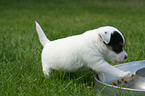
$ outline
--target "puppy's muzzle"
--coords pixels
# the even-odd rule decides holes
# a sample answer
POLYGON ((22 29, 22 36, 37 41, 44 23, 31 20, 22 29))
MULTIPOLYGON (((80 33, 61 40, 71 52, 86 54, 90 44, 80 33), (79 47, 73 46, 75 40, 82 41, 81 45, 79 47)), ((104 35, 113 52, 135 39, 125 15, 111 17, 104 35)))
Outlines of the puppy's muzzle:
POLYGON ((127 59, 127 55, 123 58, 126 60, 127 59))

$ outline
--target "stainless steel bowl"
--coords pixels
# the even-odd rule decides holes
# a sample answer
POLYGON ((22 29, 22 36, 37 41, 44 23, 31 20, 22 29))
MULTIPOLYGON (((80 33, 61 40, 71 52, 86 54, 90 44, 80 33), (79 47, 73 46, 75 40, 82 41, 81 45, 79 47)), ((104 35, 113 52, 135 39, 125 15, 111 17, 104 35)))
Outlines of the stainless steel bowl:
POLYGON ((107 74, 103 74, 101 75, 95 74, 94 79, 95 77, 95 83, 94 88, 96 89, 97 93, 97 94, 101 94, 101 96, 121 96, 119 95, 125 96, 123 95, 130 96, 145 96, 145 89, 138 87, 137 88, 138 84, 137 82, 143 82, 139 84, 141 85, 140 86, 144 84, 145 84, 145 79, 143 79, 145 74, 141 75, 142 71, 139 70, 140 69, 144 68, 145 66, 145 60, 142 61, 138 61, 132 62, 116 65, 116 67, 124 71, 131 71, 131 74, 136 74, 136 75, 133 81, 129 82, 129 81, 131 77, 132 76, 128 76, 128 77, 124 79, 128 80, 128 83, 124 83, 123 80, 122 83, 117 86, 112 85, 112 82, 117 82, 117 80, 118 80, 122 81, 120 80, 122 79, 114 77, 107 74), (105 78, 106 80, 106 82, 103 82, 98 79, 100 78, 105 78), (139 71, 137 71, 138 69, 139 71))
POLYGON ((132 88, 138 89, 145 90, 145 68, 141 68, 143 69, 139 69, 136 73, 134 81, 131 87, 132 88))

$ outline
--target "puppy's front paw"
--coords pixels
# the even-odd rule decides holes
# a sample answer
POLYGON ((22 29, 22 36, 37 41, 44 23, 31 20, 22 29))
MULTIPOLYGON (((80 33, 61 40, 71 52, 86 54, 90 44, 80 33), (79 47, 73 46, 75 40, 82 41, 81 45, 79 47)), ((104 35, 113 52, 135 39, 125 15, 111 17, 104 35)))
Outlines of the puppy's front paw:
POLYGON ((126 71, 128 72, 124 72, 123 75, 122 73, 120 77, 123 78, 124 78, 130 75, 132 73, 130 71, 126 71))

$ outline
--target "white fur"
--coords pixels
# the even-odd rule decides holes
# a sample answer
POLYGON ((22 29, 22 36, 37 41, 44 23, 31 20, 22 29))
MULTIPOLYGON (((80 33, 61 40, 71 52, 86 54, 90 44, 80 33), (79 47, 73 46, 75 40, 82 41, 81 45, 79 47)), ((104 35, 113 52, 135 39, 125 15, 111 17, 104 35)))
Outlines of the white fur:
POLYGON ((35 21, 37 27, 36 28, 39 38, 40 41, 43 46, 45 46, 49 41, 45 35, 39 24, 35 21))
MULTIPOLYGON (((119 54, 117 54, 114 52, 108 49, 104 43, 103 44, 103 39, 100 37, 103 32, 108 32, 108 36, 109 35, 114 31, 120 31, 116 29, 116 28, 108 26, 88 31, 80 35, 77 35, 64 38, 53 41, 49 41, 46 37, 43 31, 38 23, 36 21, 36 27, 39 37, 40 41, 44 47, 42 53, 42 65, 44 74, 49 76, 49 72, 50 73, 52 69, 55 70, 60 70, 73 71, 86 70, 84 71, 91 69, 99 73, 107 73, 113 76, 120 77, 125 77, 129 75, 131 73, 129 72, 125 72, 116 68, 117 67, 112 66, 105 61, 104 58, 106 58, 114 62, 122 62, 124 61, 124 57, 126 54, 126 52, 124 51, 119 54)), ((108 43, 110 39, 110 37, 106 37, 109 38, 109 39, 105 39, 108 43)), ((120 34, 123 36, 121 33, 120 34)))

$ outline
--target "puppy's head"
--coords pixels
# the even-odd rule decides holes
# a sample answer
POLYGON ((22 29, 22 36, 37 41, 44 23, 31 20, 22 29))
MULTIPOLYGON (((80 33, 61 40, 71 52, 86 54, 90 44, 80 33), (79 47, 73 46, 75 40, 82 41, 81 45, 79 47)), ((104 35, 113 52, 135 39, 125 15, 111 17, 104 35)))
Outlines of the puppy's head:
POLYGON ((104 48, 105 47, 103 51, 104 51, 103 53, 104 57, 110 60, 115 63, 120 63, 124 61, 125 61, 126 57, 127 59, 127 54, 124 50, 125 40, 123 36, 119 30, 113 27, 107 26, 105 27, 101 27, 99 33, 99 35, 102 40, 104 44, 104 48))

